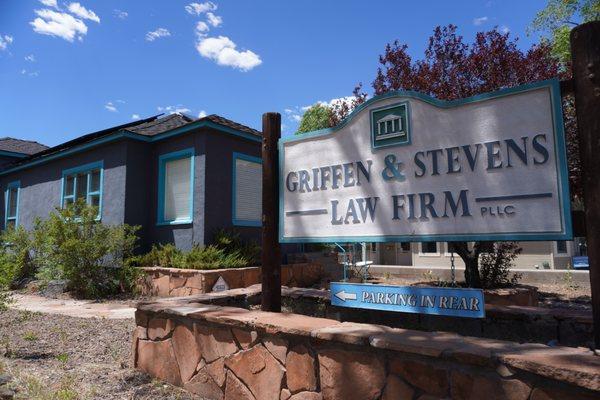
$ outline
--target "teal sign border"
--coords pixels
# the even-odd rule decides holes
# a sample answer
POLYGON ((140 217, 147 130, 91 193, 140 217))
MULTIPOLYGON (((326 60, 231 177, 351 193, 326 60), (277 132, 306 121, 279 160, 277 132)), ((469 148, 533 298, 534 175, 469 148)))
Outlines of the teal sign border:
POLYGON ((485 318, 484 294, 482 289, 460 288, 424 287, 416 286, 395 286, 385 285, 332 282, 330 287, 331 297, 331 304, 335 306, 386 311, 435 315, 469 318, 485 318), (453 299, 453 302, 463 298, 468 298, 465 304, 469 307, 471 298, 477 299, 478 310, 473 311, 460 309, 440 307, 440 296, 444 296, 446 305, 453 299), (400 300, 400 296, 414 296, 415 305, 403 304, 400 300), (429 296, 429 300, 433 299, 433 307, 427 306, 426 302, 420 301, 425 296, 429 296), (383 302, 363 301, 363 294, 368 298, 377 299, 378 295, 383 302))
POLYGON ((281 243, 348 243, 371 242, 392 242, 396 241, 409 242, 440 241, 534 241, 559 240, 572 240, 573 236, 572 227, 565 138, 560 87, 560 81, 556 78, 546 80, 478 95, 467 98, 447 101, 437 99, 415 91, 393 91, 372 98, 359 106, 336 127, 319 130, 298 135, 281 138, 278 143, 279 153, 280 188, 279 193, 279 237, 281 243), (558 172, 559 201, 561 206, 563 227, 561 232, 534 233, 520 232, 481 234, 399 235, 319 237, 294 237, 288 238, 283 236, 283 226, 285 215, 283 196, 283 188, 285 187, 283 161, 285 157, 284 143, 302 141, 311 138, 332 134, 344 127, 366 108, 379 101, 391 98, 406 97, 420 100, 440 108, 451 108, 463 105, 535 90, 547 87, 551 95, 555 142, 555 155, 558 165, 558 172))

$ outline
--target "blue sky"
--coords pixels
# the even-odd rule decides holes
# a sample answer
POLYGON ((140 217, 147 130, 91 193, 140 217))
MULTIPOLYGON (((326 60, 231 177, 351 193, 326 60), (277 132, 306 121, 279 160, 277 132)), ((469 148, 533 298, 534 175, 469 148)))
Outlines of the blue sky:
POLYGON ((349 95, 357 82, 364 82, 369 92, 378 64, 378 58, 387 43, 397 39, 408 44, 411 55, 420 57, 434 26, 452 23, 458 25, 460 33, 470 40, 476 32, 497 26, 520 38, 520 46, 526 48, 540 39, 536 36, 528 37, 525 32, 534 15, 545 6, 545 1, 500 0, 484 1, 226 1, 202 2, 170 0, 166 1, 81 0, 77 2, 48 0, 0 0, 0 135, 40 141, 45 144, 54 145, 87 133, 163 112, 183 111, 193 116, 215 113, 258 129, 263 112, 276 111, 282 113, 284 135, 293 133, 303 106, 349 95))

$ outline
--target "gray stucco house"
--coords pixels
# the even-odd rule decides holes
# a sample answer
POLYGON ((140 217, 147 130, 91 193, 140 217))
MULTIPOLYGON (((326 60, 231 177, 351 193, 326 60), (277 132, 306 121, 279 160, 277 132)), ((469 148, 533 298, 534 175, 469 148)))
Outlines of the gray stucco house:
POLYGON ((204 244, 210 242, 215 231, 222 228, 236 228, 245 238, 258 241, 260 237, 261 197, 261 132, 216 115, 195 119, 178 113, 167 116, 156 116, 88 134, 51 148, 38 143, 9 138, 0 139, 0 187, 3 191, 4 205, 0 219, 4 226, 19 225, 29 228, 36 217, 45 218, 54 208, 64 206, 80 197, 99 208, 99 217, 103 223, 140 225, 141 248, 145 250, 155 243, 173 242, 181 249, 188 249, 195 243, 204 244))

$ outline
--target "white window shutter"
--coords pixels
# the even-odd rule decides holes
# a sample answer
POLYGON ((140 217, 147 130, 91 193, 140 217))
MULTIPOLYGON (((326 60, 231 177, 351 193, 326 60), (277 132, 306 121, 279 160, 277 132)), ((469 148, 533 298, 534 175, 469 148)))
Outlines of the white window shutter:
POLYGON ((240 159, 236 159, 236 178, 235 219, 246 221, 260 221, 262 212, 262 166, 260 163, 252 162, 240 159))
POLYGON ((169 221, 191 219, 190 211, 191 209, 191 186, 190 182, 191 176, 191 158, 184 158, 166 162, 165 167, 165 177, 164 220, 169 221))

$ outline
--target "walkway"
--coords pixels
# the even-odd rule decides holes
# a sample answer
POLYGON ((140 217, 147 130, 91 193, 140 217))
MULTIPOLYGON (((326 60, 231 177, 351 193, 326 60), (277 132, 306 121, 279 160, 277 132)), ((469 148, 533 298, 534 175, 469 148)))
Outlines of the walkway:
POLYGON ((135 309, 126 304, 105 302, 101 303, 88 300, 56 299, 51 299, 37 295, 13 294, 14 302, 9 306, 12 308, 25 311, 64 315, 73 317, 86 318, 128 319, 134 318, 135 309))

